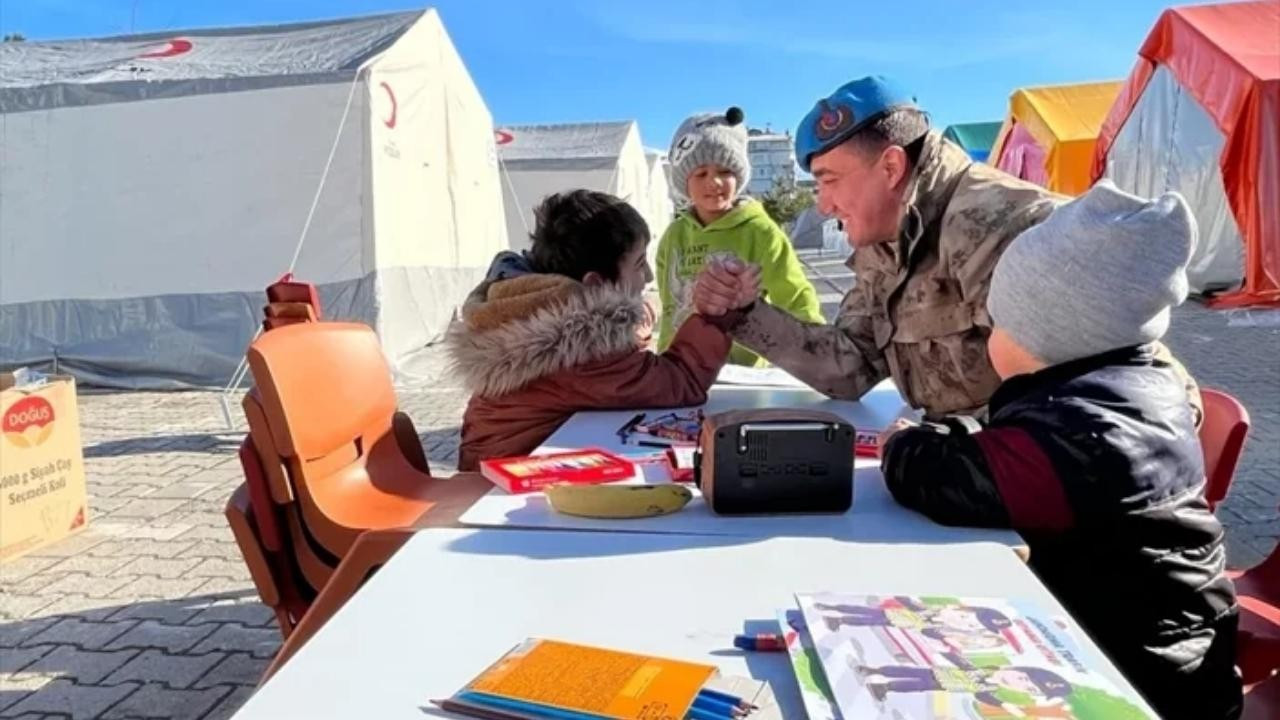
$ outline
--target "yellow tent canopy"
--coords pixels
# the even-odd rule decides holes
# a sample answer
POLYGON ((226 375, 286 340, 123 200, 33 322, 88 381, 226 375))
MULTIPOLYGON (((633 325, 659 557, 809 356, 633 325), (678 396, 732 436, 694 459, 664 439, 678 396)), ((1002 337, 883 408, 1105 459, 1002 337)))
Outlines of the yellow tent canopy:
POLYGON ((1020 177, 1037 182, 1054 191, 1070 195, 1078 195, 1090 186, 1094 147, 1102 125, 1122 86, 1120 81, 1102 82, 1017 89, 1010 98, 1009 111, 990 155, 992 164, 1020 177))

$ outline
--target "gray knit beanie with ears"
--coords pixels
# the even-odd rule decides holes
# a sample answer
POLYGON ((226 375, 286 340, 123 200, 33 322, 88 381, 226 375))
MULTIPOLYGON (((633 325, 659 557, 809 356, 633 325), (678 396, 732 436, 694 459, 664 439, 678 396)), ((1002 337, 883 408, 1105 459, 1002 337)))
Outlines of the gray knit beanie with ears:
POLYGON ((743 112, 739 107, 730 107, 724 114, 700 113, 687 118, 678 128, 672 141, 668 157, 671 170, 671 195, 678 204, 687 205, 690 200, 687 189, 688 178, 696 168, 705 165, 718 165, 731 170, 737 179, 739 192, 743 191, 750 178, 751 171, 748 153, 748 135, 743 112))

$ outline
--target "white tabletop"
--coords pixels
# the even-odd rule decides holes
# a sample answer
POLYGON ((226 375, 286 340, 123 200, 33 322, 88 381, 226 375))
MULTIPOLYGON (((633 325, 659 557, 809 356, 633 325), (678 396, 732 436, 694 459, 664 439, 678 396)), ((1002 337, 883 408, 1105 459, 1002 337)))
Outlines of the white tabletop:
POLYGON ((480 499, 459 518, 460 523, 467 526, 523 529, 575 530, 720 536, 761 539, 776 537, 815 537, 836 539, 849 542, 892 543, 902 542, 929 543, 995 542, 1012 548, 1026 544, 1016 533, 1009 531, 942 526, 896 503, 886 489, 879 468, 859 467, 855 472, 853 505, 848 512, 836 515, 722 516, 711 512, 698 491, 694 488, 694 499, 681 511, 663 516, 622 520, 574 517, 552 511, 543 493, 511 495, 497 488, 480 499))
MULTIPOLYGON (((713 387, 703 408, 709 414, 744 408, 787 408, 826 411, 843 419, 860 431, 881 431, 897 418, 911 414, 892 382, 886 380, 871 390, 858 402, 831 399, 813 390, 805 388, 771 388, 718 385, 713 387)), ((578 412, 548 438, 541 449, 574 449, 594 445, 616 450, 627 449, 634 452, 643 448, 620 445, 616 431, 637 413, 635 409, 604 412, 578 412)), ((661 415, 668 410, 649 410, 645 413, 650 417, 661 415)))
MULTIPOLYGON (((754 541, 741 538, 645 534, 474 530, 428 530, 419 533, 234 716, 240 720, 367 718, 415 720, 448 716, 429 707, 429 700, 449 696, 525 637, 545 637, 714 664, 725 673, 770 681, 785 718, 805 717, 786 653, 742 653, 731 648, 734 633, 776 630, 776 609, 793 606, 795 592, 837 591, 855 593, 1009 597, 1033 601, 1055 616, 1067 614, 1014 554, 996 544, 924 545, 904 543, 856 547, 824 539, 788 538, 754 541)), ((1083 633, 1073 627, 1078 643, 1117 688, 1130 687, 1083 633)))
MULTIPOLYGON (((609 531, 755 537, 825 537, 857 542, 993 542, 1020 547, 1024 542, 1012 531, 943 527, 897 504, 887 492, 876 459, 858 458, 854 482, 854 504, 845 514, 730 517, 713 514, 695 489, 693 501, 680 512, 660 517, 622 520, 572 517, 553 512, 542 493, 511 495, 497 487, 477 502, 458 519, 462 524, 475 527, 609 531)), ((714 387, 705 409, 711 413, 732 409, 781 407, 825 410, 845 419, 856 427, 883 427, 908 411, 891 382, 886 381, 871 391, 860 403, 832 400, 811 390, 770 388, 714 387)), ((579 412, 564 424, 536 451, 542 453, 596 447, 622 454, 652 453, 651 449, 622 443, 615 431, 635 415, 635 411, 579 412)), ((658 467, 646 467, 649 482, 664 482, 669 479, 658 467)), ((649 411, 652 416, 666 411, 649 411)))

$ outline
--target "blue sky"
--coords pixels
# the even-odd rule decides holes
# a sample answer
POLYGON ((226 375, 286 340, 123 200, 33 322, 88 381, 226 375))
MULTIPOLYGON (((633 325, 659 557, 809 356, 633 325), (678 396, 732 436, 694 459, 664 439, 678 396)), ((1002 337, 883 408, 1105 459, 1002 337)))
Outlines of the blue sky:
MULTIPOLYGON (((1131 68, 1138 47, 1166 3, 1144 0, 1083 0, 1046 6, 1031 2, 913 0, 811 3, 714 0, 447 0, 434 4, 499 124, 636 118, 648 146, 665 148, 676 125, 689 112, 741 105, 751 125, 791 129, 817 98, 850 79, 870 73, 890 74, 912 89, 938 125, 1001 118, 1010 91, 1019 86, 1123 78, 1131 68)), ((23 32, 30 40, 101 36, 137 31, 311 20, 423 7, 421 3, 377 0, 0 0, 0 32, 23 32)))

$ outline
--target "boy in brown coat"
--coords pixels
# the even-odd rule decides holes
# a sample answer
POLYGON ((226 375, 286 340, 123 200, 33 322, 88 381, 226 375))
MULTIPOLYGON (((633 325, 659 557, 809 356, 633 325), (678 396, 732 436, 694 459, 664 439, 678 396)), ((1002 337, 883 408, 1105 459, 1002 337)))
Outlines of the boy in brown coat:
MULTIPOLYGON (((700 315, 687 320, 665 353, 650 352, 655 317, 642 298, 644 288, 654 277, 645 257, 650 234, 641 216, 624 201, 603 193, 580 190, 548 197, 537 210, 531 250, 522 255, 506 251, 495 258, 485 280, 469 297, 445 341, 454 366, 473 393, 463 419, 459 470, 474 470, 482 459, 530 453, 576 411, 701 405, 727 356, 732 343, 724 331, 700 315)), ((758 269, 745 272, 743 283, 758 283, 758 269)))

